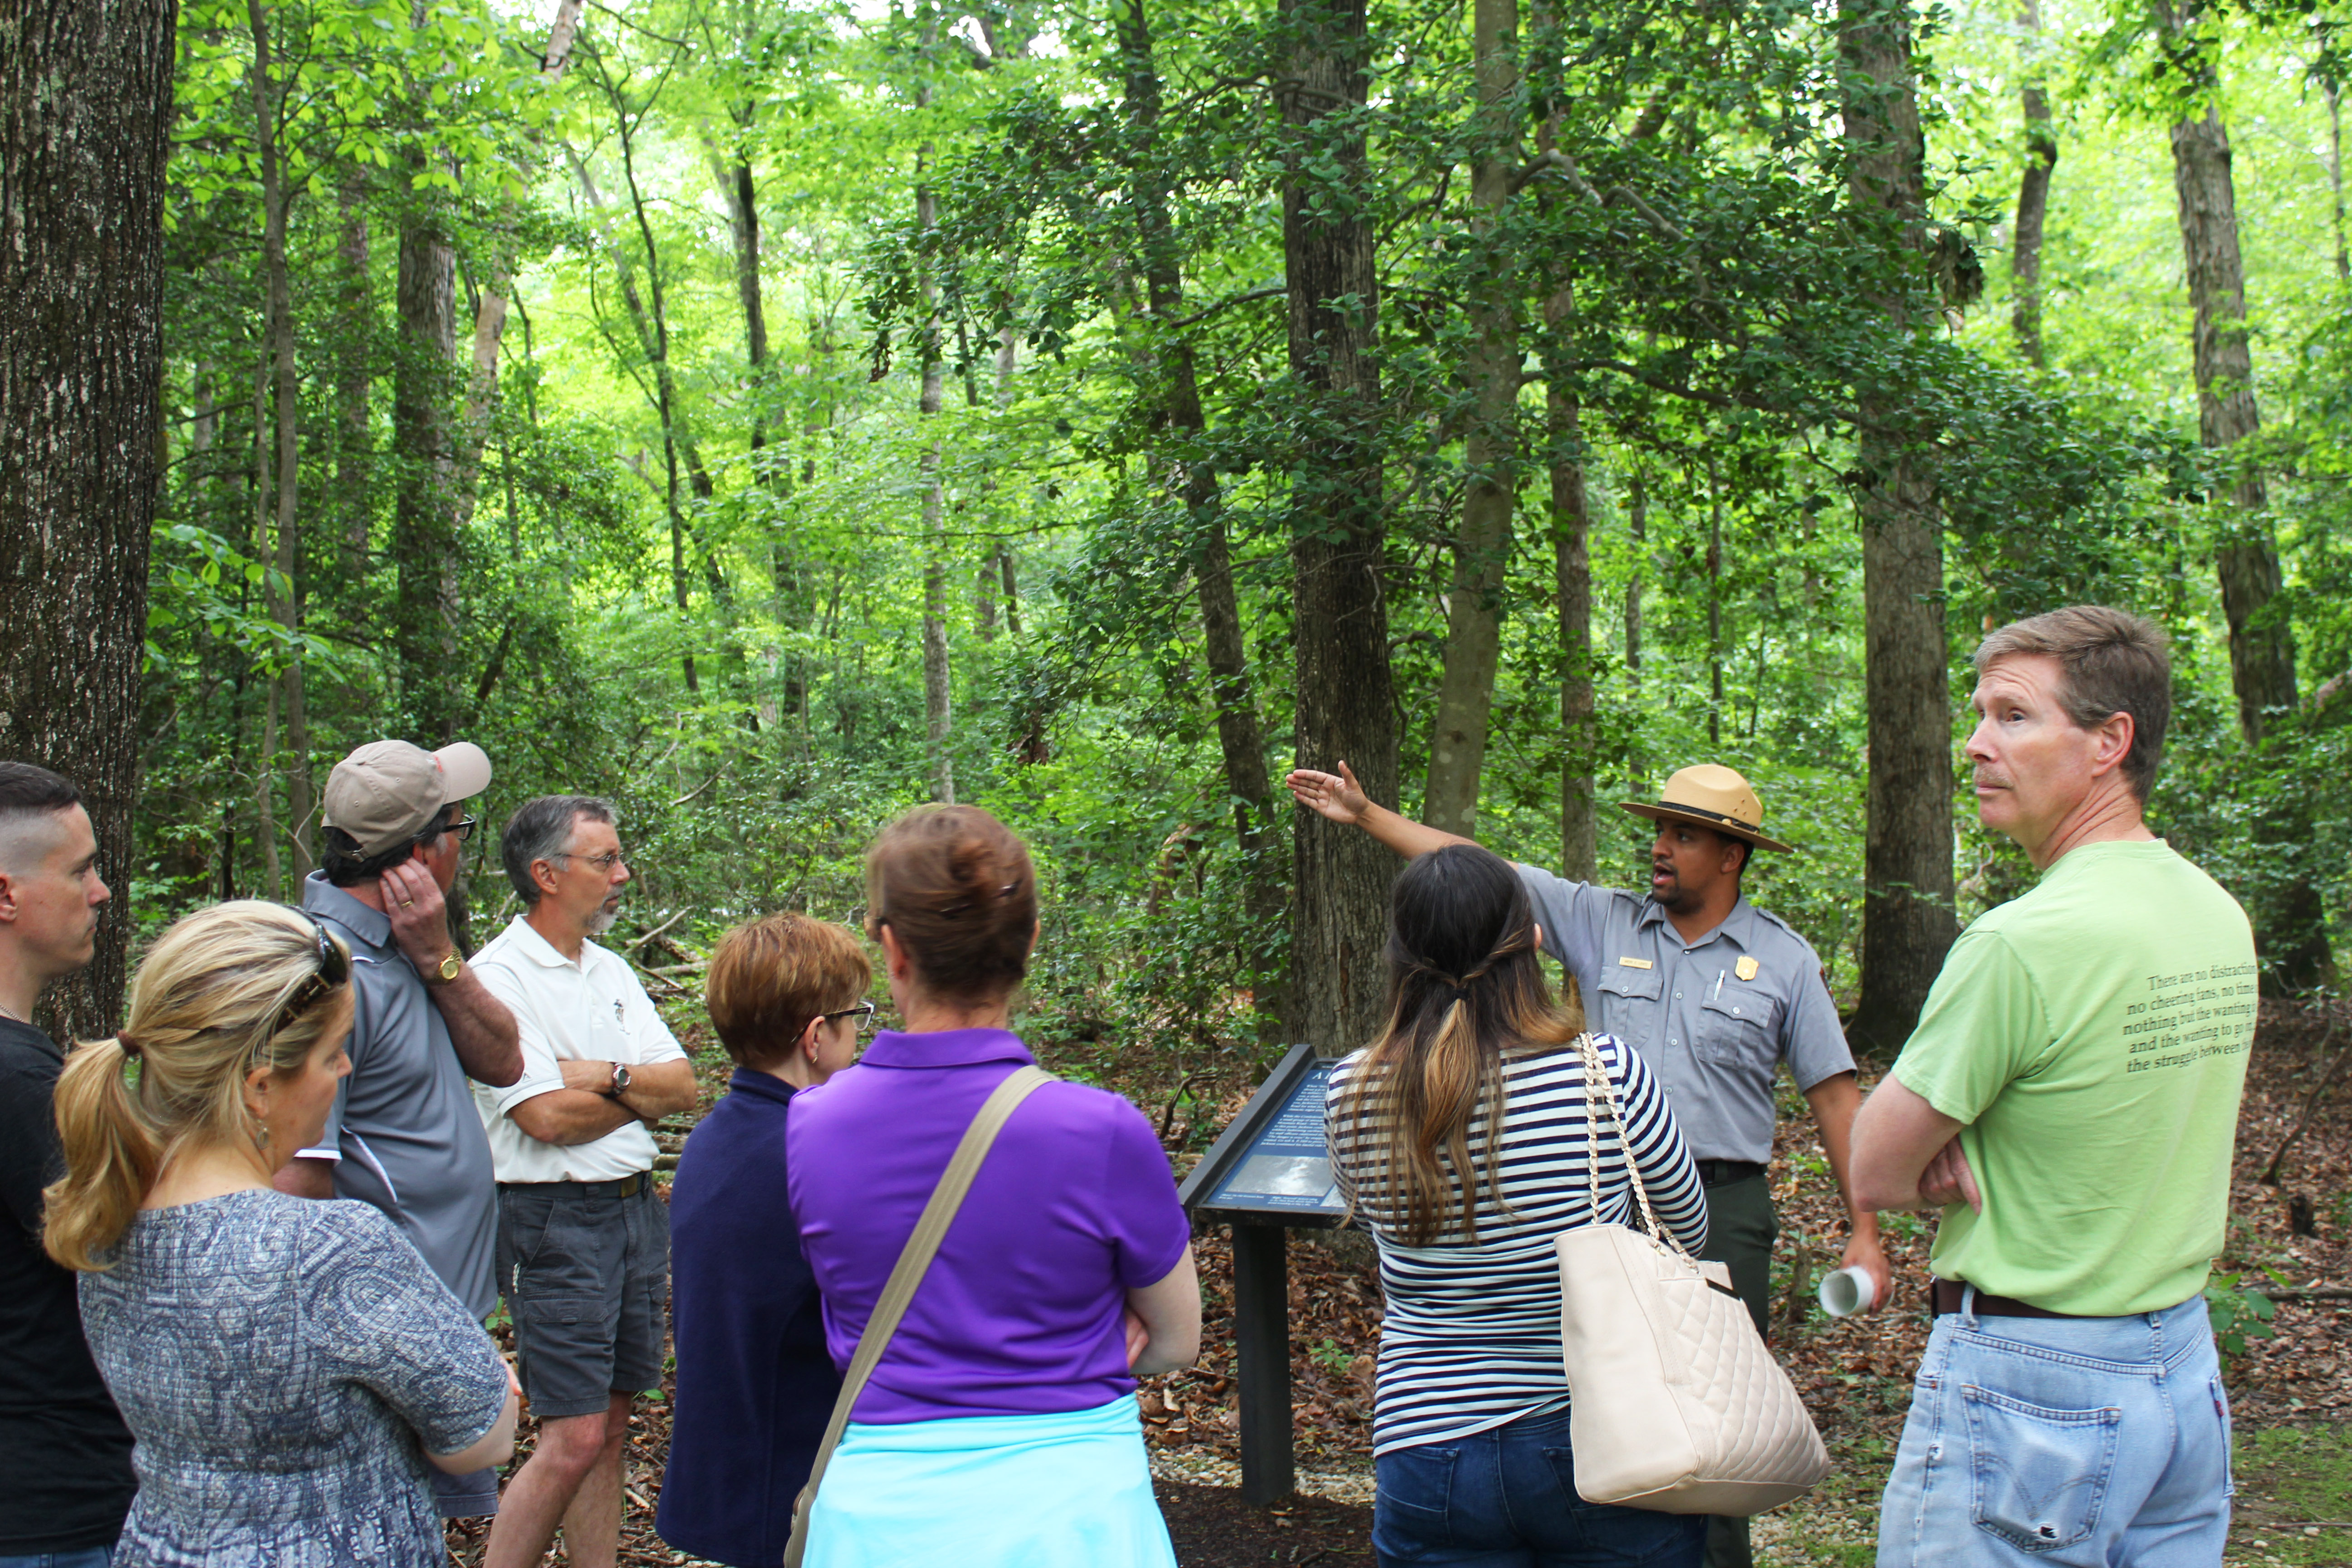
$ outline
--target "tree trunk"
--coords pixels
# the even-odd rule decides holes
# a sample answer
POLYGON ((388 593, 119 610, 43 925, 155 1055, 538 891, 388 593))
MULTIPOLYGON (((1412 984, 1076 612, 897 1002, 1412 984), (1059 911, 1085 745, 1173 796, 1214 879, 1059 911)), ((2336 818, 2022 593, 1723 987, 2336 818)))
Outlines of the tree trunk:
MULTIPOLYGON (((265 329, 273 396, 275 565, 279 577, 268 593, 271 613, 291 640, 299 637, 301 625, 299 508, 299 384, 286 242, 289 195, 284 183, 280 142, 283 87, 273 79, 273 50, 268 11, 262 0, 248 0, 248 19, 255 47, 251 88, 264 213, 263 268, 267 301, 265 329)), ((294 848, 294 877, 302 879, 315 863, 305 840, 312 808, 303 664, 298 654, 289 657, 269 698, 259 784, 271 898, 281 897, 278 856, 269 812, 270 776, 277 765, 277 721, 282 705, 285 721, 284 742, 290 758, 287 769, 288 830, 294 848)))
POLYGON ((132 822, 140 762, 138 716, 150 544, 158 489, 165 166, 172 120, 175 11, 173 0, 0 0, 0 603, 9 606, 8 635, 0 640, 0 754, 52 767, 79 785, 97 836, 100 868, 116 890, 101 915, 93 963, 48 995, 42 1021, 60 1041, 107 1034, 120 1023, 131 906, 132 822))
MULTIPOLYGON (((2246 327, 2243 266, 2239 243, 2229 140, 2217 110, 2210 107, 2200 119, 2180 121, 2171 129, 2179 215, 2194 325, 2192 340, 2202 445, 2212 449, 2229 449, 2258 433, 2260 425, 2246 327)), ((2231 492, 2239 518, 2217 550, 2217 568, 2229 629, 2231 661, 2242 731, 2250 743, 2262 740, 2272 711, 2291 708, 2296 700, 2294 634, 2286 618, 2264 614, 2282 585, 2282 573, 2267 517, 2266 484, 2259 469, 2247 464, 2231 492)))
MULTIPOLYGON (((943 407, 944 369, 938 316, 939 291, 927 258, 921 265, 920 289, 925 311, 920 349, 919 414, 929 433, 920 458, 921 523, 925 564, 921 649, 926 712, 926 754, 934 801, 951 805, 955 800, 952 759, 952 689, 947 621, 947 545, 943 534, 942 453, 936 424, 943 407)), ((928 237, 937 226, 936 195, 927 177, 934 148, 926 141, 918 152, 917 217, 919 230, 928 237)), ((931 95, 927 79, 919 88, 918 108, 927 108, 931 95)), ((925 39, 927 49, 936 37, 936 23, 925 39)))
MULTIPOLYGON (((1234 582, 1220 480, 1207 463, 1173 464, 1171 482, 1184 505, 1197 542, 1192 569, 1204 632, 1204 653, 1238 847, 1247 868, 1246 910, 1255 926, 1269 931, 1282 904, 1281 878, 1265 855, 1273 818, 1263 730, 1255 697, 1234 582)), ((1162 335, 1156 369, 1161 379, 1160 421, 1192 444, 1206 429, 1192 346, 1166 329, 1183 310, 1180 243, 1167 215, 1168 193, 1155 165, 1135 182, 1142 266, 1151 319, 1162 335)), ((1156 158, 1161 93, 1143 0, 1130 0, 1119 19, 1126 100, 1130 119, 1143 138, 1146 158, 1156 158)))
MULTIPOLYGON (((1517 422, 1521 361, 1516 311, 1517 288, 1501 254, 1491 249, 1481 255, 1468 308, 1473 338, 1464 368, 1475 403, 1464 452, 1468 476, 1454 552, 1443 674, 1432 732, 1423 820, 1444 831, 1474 836, 1499 647, 1505 573, 1511 550, 1519 447, 1517 422)), ((1480 107, 1472 175, 1473 232, 1491 239, 1504 216, 1517 161, 1512 100, 1517 89, 1517 0, 1474 0, 1474 46, 1480 107)))
POLYGON ((2026 78, 2021 95, 2026 142, 2026 161, 2020 191, 2012 249, 2013 326, 2022 357, 2038 369, 2045 364, 2042 328, 2041 262, 2050 186, 2059 149, 2040 68, 2041 18, 2038 0, 2022 0, 2018 17, 2025 58, 2026 78))
POLYGON ((2331 193, 2331 216, 2335 252, 2335 268, 2339 282, 2352 281, 2352 247, 2347 246, 2344 182, 2341 91, 2334 83, 2322 84, 2329 113, 2330 139, 2328 166, 2331 193))
MULTIPOLYGON (((2202 445, 2223 451, 2250 441, 2261 428, 2246 324, 2243 266, 2235 216, 2231 153, 2225 125, 2210 106, 2200 119, 2181 121, 2171 128, 2179 216, 2193 320, 2192 342, 2202 445)), ((2297 700, 2294 639, 2284 605, 2274 605, 2284 577, 2269 520, 2264 476, 2250 460, 2241 468, 2231 495, 2235 516, 2221 528, 2215 563, 2229 633, 2231 670, 2242 732, 2249 745, 2259 744, 2279 716, 2291 712, 2297 700)), ((2323 901, 2309 879, 2291 874, 2258 889, 2249 902, 2267 992, 2297 993, 2327 980, 2333 968, 2323 901)), ((2276 847, 2281 860, 2308 846, 2311 816, 2305 804, 2292 797, 2264 811, 2252 825, 2257 845, 2276 847)))
MULTIPOLYGON (((461 525, 470 520, 479 489, 481 459, 498 408, 499 367, 503 328, 512 305, 512 279, 519 258, 513 230, 520 215, 520 202, 510 193, 502 204, 502 218, 487 286, 479 291, 474 321, 462 450, 455 477, 456 504, 461 525)), ((541 65, 541 78, 551 84, 563 77, 579 29, 585 0, 556 0, 541 65)))
MULTIPOLYGON (((1645 475, 1635 467, 1627 479, 1627 524, 1633 559, 1625 594, 1624 635, 1628 706, 1638 708, 1643 678, 1643 591, 1649 558, 1646 550, 1648 502, 1645 475)), ((1627 751, 1628 792, 1637 799, 1648 795, 1646 771, 1637 726, 1627 751)))
POLYGON ((373 376, 372 356, 371 242, 363 174, 348 170, 338 188, 340 214, 334 349, 336 538, 341 574, 346 583, 356 584, 368 572, 373 513, 370 467, 373 446, 372 407, 373 376))
MULTIPOLYGON (((1590 555, 1590 518, 1580 408, 1563 367, 1547 365, 1548 472, 1559 627, 1561 747, 1561 875, 1573 880, 1591 882, 1598 875, 1597 819, 1594 796, 1595 706, 1591 635, 1592 592, 1590 555)), ((1564 282, 1545 302, 1546 324, 1555 335, 1563 330, 1573 311, 1573 289, 1564 282)))
MULTIPOLYGON (((1398 763, 1385 599, 1375 237, 1362 120, 1370 58, 1365 0, 1282 0, 1283 18, 1296 42, 1286 74, 1276 84, 1289 159, 1284 192, 1289 370, 1308 404, 1302 421, 1314 442, 1314 462, 1299 464, 1290 500, 1294 597, 1297 742, 1299 765, 1329 770, 1346 759, 1374 800, 1397 801, 1398 763)), ((1303 812, 1296 815, 1291 996, 1294 1030, 1326 1055, 1355 1048, 1377 1033, 1385 1000, 1381 962, 1387 891, 1397 868, 1392 856, 1366 835, 1303 812)))
POLYGON ((1707 466, 1710 508, 1706 563, 1710 690, 1707 728, 1711 749, 1720 745, 1720 722, 1724 699, 1724 652, 1722 615, 1723 514, 1721 485, 1717 465, 1710 456, 1707 466))
MULTIPOLYGON (((1859 1047, 1892 1055, 1907 1036, 1957 931, 1953 909, 1952 763, 1939 500, 1918 452, 1929 437, 1913 426, 1904 387, 1868 382, 1856 386, 1858 506, 1864 532, 1868 766, 1861 993, 1847 1035, 1859 1047)), ((1924 152, 1912 74, 1910 16, 1901 0, 1843 0, 1839 38, 1852 204, 1861 239, 1878 247, 1888 278, 1885 328, 1892 338, 1910 332, 1934 311, 1924 246, 1924 152)))
POLYGON ((416 735, 437 745, 454 738, 460 717, 457 686, 457 563, 460 542, 455 521, 448 383, 456 349, 455 252, 448 239, 424 214, 404 221, 400 237, 395 303, 398 329, 393 412, 393 437, 399 467, 392 547, 397 572, 394 635, 406 720, 416 735))

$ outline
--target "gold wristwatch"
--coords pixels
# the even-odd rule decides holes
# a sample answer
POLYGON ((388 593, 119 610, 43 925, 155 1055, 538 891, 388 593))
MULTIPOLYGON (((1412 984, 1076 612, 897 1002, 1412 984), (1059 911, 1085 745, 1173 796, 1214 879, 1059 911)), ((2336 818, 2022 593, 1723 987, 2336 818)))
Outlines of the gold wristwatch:
POLYGON ((433 973, 433 977, 443 983, 453 982, 464 969, 464 959, 454 950, 446 956, 433 973))

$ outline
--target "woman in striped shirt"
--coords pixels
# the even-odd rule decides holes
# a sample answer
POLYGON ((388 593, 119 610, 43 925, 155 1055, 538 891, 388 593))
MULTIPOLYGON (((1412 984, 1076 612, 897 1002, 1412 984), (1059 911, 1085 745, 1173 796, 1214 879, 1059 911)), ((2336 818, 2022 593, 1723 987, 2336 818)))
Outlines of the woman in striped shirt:
POLYGON ((1524 1568, 1635 1563, 1696 1568, 1702 1559, 1706 1519, 1583 1502, 1575 1492, 1559 1324, 1561 1305, 1553 1241, 1561 1232, 1598 1222, 1633 1223, 1628 1148, 1660 1221, 1694 1252, 1706 1237, 1702 1185, 1660 1087, 1637 1054, 1609 1036, 1596 1041, 1623 1117, 1625 1138, 1589 1131, 1580 1054, 1580 1010, 1554 1000, 1536 956, 1540 936, 1521 881, 1507 862, 1477 846, 1452 845, 1414 859, 1394 884, 1389 951, 1392 1012, 1383 1035, 1335 1069, 1327 1107, 1327 1132, 1340 1185, 1377 1244, 1386 1303, 1377 1374, 1374 1438, 1378 1488, 1373 1543, 1381 1562, 1524 1568))

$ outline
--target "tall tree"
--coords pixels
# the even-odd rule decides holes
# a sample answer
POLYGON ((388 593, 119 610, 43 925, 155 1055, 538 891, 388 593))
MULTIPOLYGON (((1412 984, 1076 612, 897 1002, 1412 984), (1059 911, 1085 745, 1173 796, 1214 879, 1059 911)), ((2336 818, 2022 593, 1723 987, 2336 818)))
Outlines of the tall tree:
MULTIPOLYGON (((2284 585, 2284 574, 2269 516, 2266 478, 2249 454, 2261 425, 2247 327, 2245 275, 2238 232, 2230 142, 2218 103, 2220 84, 2210 41, 2197 36, 2198 6, 2171 12, 2172 42, 2197 62, 2192 101, 2170 126, 2178 212, 2192 316, 2192 360, 2199 401, 2200 443, 2209 449, 2238 452, 2230 514, 2219 530, 2214 561, 2228 628, 2231 671, 2241 731, 2249 745, 2258 745, 2298 700, 2293 624, 2275 602, 2284 585)), ((2323 980, 2332 966, 2325 908, 2308 879, 2295 877, 2252 901, 2267 987, 2297 992, 2323 980)), ((2283 856, 2301 848, 2310 836, 2308 810, 2292 797, 2266 812, 2254 826, 2258 841, 2277 845, 2283 856)))
MULTIPOLYGON (((481 460, 497 412, 502 332, 510 311, 519 247, 515 228, 520 211, 520 178, 509 178, 502 205, 505 222, 497 228, 488 276, 477 299, 471 342, 471 360, 462 431, 462 448, 457 458, 454 502, 460 528, 470 520, 479 488, 481 460)), ((564 77, 578 34, 585 0, 556 0, 541 57, 541 77, 551 84, 564 77)))
MULTIPOLYGON (((2178 213, 2193 318, 2192 350, 2202 445, 2216 450, 2234 448, 2259 432, 2260 421, 2246 323, 2245 277, 2238 231, 2229 138, 2214 98, 2219 84, 2209 65, 2200 80, 2200 101, 2170 127, 2178 213)), ((2294 635, 2286 617, 2266 613, 2283 585, 2283 574, 2269 522, 2266 482, 2250 460, 2241 468, 2231 493, 2237 515, 2224 529, 2216 554, 2241 729, 2250 743, 2262 740, 2273 712, 2291 709, 2296 700, 2294 635)), ((2196 17, 2176 12, 2175 35, 2185 33, 2196 17)))
MULTIPOLYGON (((262 258, 266 299, 265 334, 274 441, 274 473, 267 475, 260 493, 274 496, 274 575, 270 579, 270 611, 282 628, 287 650, 269 700, 273 721, 281 705, 286 725, 287 836, 293 848, 293 877, 304 878, 314 864, 308 839, 314 808, 303 663, 299 650, 302 616, 302 552, 299 528, 300 409, 299 381, 287 239, 290 195, 284 166, 286 83, 277 68, 269 9, 261 0, 247 0, 254 54, 250 73, 256 144, 264 216, 262 258)), ((257 770, 270 898, 282 897, 268 798, 278 763, 276 736, 270 735, 257 770)))
MULTIPOLYGON (((938 426, 944 398, 944 357, 938 285, 926 242, 919 282, 924 319, 920 331, 919 411, 926 432, 920 458, 921 531, 924 563, 921 655, 926 718, 926 754, 933 800, 952 805, 955 799, 952 759, 952 680, 947 622, 947 544, 944 535, 943 453, 938 426)), ((919 233, 925 243, 938 229, 937 195, 930 181, 935 145, 927 138, 917 151, 916 216, 919 233)), ((936 10, 927 3, 916 98, 918 113, 929 109, 933 92, 929 73, 940 30, 936 10)))
POLYGON ((2051 182, 2060 153, 2042 72, 2042 23, 2039 0, 2021 0, 2018 18, 2025 78, 2021 93, 2027 150, 2013 232, 2012 268, 2012 325, 2023 358, 2038 369, 2045 364, 2042 323, 2041 267, 2051 182))
MULTIPOLYGON (((1312 442, 1293 462, 1290 527, 1294 584, 1297 746, 1301 765, 1332 770, 1345 759, 1375 800, 1397 799, 1398 765, 1385 591, 1375 239, 1364 124, 1370 58, 1365 0, 1283 0, 1280 15, 1291 58, 1276 90, 1286 141, 1284 229, 1290 374, 1308 405, 1300 422, 1312 442)), ((1294 1030, 1325 1054, 1354 1048, 1377 1030, 1383 995, 1378 976, 1393 858, 1367 836, 1300 811, 1295 819, 1291 996, 1294 1030)))
MULTIPOLYGON (((1192 566, 1225 782, 1249 881, 1244 905, 1260 926, 1270 925, 1281 905, 1281 880, 1265 853, 1274 826, 1263 731, 1253 685, 1232 564, 1230 542, 1221 487, 1214 467, 1204 456, 1188 456, 1169 465, 1172 489, 1187 512, 1198 542, 1192 566)), ((1181 316, 1184 299, 1180 239, 1171 224, 1160 136, 1162 93, 1144 0, 1129 0, 1118 19, 1126 106, 1141 147, 1133 182, 1147 301, 1161 337, 1152 372, 1160 402, 1157 419, 1187 447, 1197 447, 1206 429, 1193 346, 1171 323, 1181 316)))
POLYGON ((47 1023, 61 1039, 108 1033, 120 1022, 130 925, 132 814, 139 777, 138 708, 146 611, 150 534, 156 513, 161 418, 163 217, 174 61, 174 0, 0 0, 0 601, 9 607, 8 636, 0 638, 0 755, 39 763, 68 776, 83 790, 114 898, 102 916, 94 963, 50 996, 47 1023))
POLYGON ((1467 303, 1472 339, 1464 367, 1472 407, 1465 445, 1468 474, 1455 543, 1442 680, 1433 721, 1423 814, 1427 822, 1446 831, 1473 836, 1498 659, 1505 574, 1511 550, 1519 446, 1517 420, 1521 363, 1517 317, 1517 290, 1499 234, 1516 175, 1518 0, 1473 0, 1473 34, 1478 106, 1475 118, 1472 194, 1474 232, 1486 241, 1475 253, 1467 303))
POLYGON ((1925 149, 1916 97, 1910 11, 1904 0, 1841 0, 1838 38, 1850 201, 1859 241, 1875 254, 1881 276, 1881 344, 1856 385, 1858 503, 1863 526, 1868 767, 1861 994, 1847 1033, 1857 1045, 1890 1053, 1907 1037, 1958 928, 1953 905, 1953 784, 1940 503, 1924 457, 1932 434, 1918 426, 1906 345, 1934 315, 1925 230, 1925 149))
MULTIPOLYGON (((439 200, 413 187, 436 153, 419 145, 404 155, 410 187, 400 227, 395 284, 396 348, 394 380, 393 441, 396 467, 392 552, 397 574, 393 631, 406 721, 417 736, 437 744, 453 738, 463 716, 457 670, 461 535, 457 523, 456 459, 449 398, 457 331, 456 252, 439 200)), ((427 0, 414 0, 411 26, 421 31, 431 22, 427 0)), ((415 84, 412 111, 424 121, 429 113, 415 84)))

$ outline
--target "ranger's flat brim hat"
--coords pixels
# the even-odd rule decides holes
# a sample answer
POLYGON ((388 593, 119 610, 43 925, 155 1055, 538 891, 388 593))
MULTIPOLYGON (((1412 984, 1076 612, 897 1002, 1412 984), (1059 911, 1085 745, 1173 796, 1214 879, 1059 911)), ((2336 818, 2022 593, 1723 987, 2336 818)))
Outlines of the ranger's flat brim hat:
POLYGON ((1670 776, 1657 803, 1622 801, 1623 810, 1659 822, 1680 821, 1705 827, 1767 849, 1787 851, 1792 847, 1760 832, 1761 804, 1745 778, 1731 768, 1712 764, 1701 764, 1682 769, 1670 776))
POLYGON ((430 752, 404 741, 387 740, 362 746, 335 766, 323 791, 323 823, 350 834, 364 856, 378 855, 415 837, 445 805, 475 796, 487 788, 493 775, 489 761, 479 746, 459 741, 430 752))

